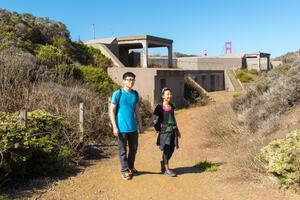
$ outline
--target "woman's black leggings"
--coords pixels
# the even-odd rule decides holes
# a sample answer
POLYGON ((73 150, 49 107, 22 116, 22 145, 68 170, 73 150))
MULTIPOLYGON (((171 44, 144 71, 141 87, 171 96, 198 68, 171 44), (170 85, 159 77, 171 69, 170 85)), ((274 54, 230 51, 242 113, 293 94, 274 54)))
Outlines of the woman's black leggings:
POLYGON ((165 144, 163 151, 162 159, 165 165, 167 165, 169 160, 170 160, 171 157, 174 151, 175 147, 174 141, 173 143, 172 141, 170 145, 165 144))

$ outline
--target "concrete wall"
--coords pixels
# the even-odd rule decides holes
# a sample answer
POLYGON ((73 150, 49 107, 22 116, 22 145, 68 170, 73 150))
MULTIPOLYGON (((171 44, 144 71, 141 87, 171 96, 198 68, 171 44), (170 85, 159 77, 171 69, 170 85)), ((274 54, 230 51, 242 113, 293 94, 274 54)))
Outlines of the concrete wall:
POLYGON ((246 64, 248 69, 255 69, 259 71, 259 59, 257 58, 246 58, 246 63, 248 64, 246 64))
POLYGON ((129 67, 129 50, 128 48, 120 47, 119 48, 119 59, 123 64, 123 65, 127 67, 128 65, 129 67))
MULTIPOLYGON (((168 58, 166 57, 148 57, 148 65, 151 66, 158 66, 167 67, 168 65, 168 58)), ((172 60, 172 65, 173 67, 177 67, 177 60, 178 59, 174 58, 172 60)))
POLYGON ((140 67, 141 65, 141 53, 139 52, 135 52, 137 51, 130 50, 129 53, 130 51, 129 56, 129 66, 132 67, 140 67))
POLYGON ((134 87, 139 93, 142 98, 148 101, 152 104, 153 104, 154 100, 154 89, 155 85, 154 78, 156 75, 156 69, 146 68, 119 68, 113 67, 115 68, 108 68, 108 74, 117 84, 118 82, 121 86, 123 81, 122 77, 125 72, 133 72, 136 76, 136 81, 134 87))
POLYGON ((198 70, 187 70, 186 69, 185 74, 190 76, 195 81, 204 88, 207 92, 216 91, 225 90, 225 84, 224 71, 222 70, 218 71, 214 70, 213 71, 205 70, 202 71, 198 70))
POLYGON ((269 69, 268 64, 268 58, 266 57, 262 57, 260 60, 260 70, 268 70, 269 69))
POLYGON ((224 70, 224 78, 225 90, 230 91, 235 91, 235 89, 232 82, 231 81, 227 70, 224 70))
POLYGON ((183 69, 203 70, 217 70, 232 69, 236 69, 242 66, 242 58, 236 58, 212 57, 179 57, 181 58, 177 58, 177 67, 183 69))
POLYGON ((268 58, 266 57, 262 57, 260 58, 246 58, 247 67, 250 71, 250 69, 255 69, 259 71, 262 70, 268 70, 268 58))
POLYGON ((169 87, 172 91, 173 96, 172 101, 175 105, 177 107, 181 107, 185 105, 184 92, 184 72, 182 71, 174 70, 176 71, 166 70, 157 70, 157 75, 155 78, 155 91, 154 95, 155 103, 157 103, 161 102, 161 92, 164 87, 169 87))
POLYGON ((105 45, 118 59, 119 55, 119 51, 118 46, 116 42, 114 42, 110 44, 105 44, 105 45))

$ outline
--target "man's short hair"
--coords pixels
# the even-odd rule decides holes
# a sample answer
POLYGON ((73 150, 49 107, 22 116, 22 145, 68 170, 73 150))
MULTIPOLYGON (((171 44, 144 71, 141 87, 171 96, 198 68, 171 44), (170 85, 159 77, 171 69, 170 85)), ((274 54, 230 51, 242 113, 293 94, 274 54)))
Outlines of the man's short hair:
POLYGON ((125 72, 127 73, 124 73, 122 78, 123 78, 124 81, 127 77, 131 77, 135 78, 136 76, 134 73, 130 72, 125 72))

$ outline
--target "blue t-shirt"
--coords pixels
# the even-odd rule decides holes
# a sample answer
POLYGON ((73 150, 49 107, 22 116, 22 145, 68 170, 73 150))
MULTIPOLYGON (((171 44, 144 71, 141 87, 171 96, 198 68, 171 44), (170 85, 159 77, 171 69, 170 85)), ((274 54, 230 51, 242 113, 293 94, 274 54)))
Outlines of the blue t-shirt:
POLYGON ((113 93, 112 98, 112 103, 114 104, 118 104, 117 112, 116 117, 116 122, 120 133, 124 133, 135 132, 137 131, 137 121, 135 113, 135 108, 137 103, 139 103, 139 98, 138 93, 134 90, 132 90, 128 92, 123 88, 122 89, 122 95, 119 90, 117 90, 113 93), (119 100, 119 105, 118 103, 119 100), (121 94, 121 98, 120 95, 121 94))

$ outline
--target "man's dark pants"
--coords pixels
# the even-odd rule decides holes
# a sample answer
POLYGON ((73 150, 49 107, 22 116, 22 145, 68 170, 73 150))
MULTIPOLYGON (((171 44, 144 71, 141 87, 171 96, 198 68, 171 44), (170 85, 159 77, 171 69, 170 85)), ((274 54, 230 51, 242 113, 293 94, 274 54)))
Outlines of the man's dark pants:
POLYGON ((136 132, 131 132, 129 133, 119 133, 118 139, 119 157, 121 165, 121 172, 125 172, 134 168, 135 156, 137 151, 138 145, 138 133, 136 132), (127 143, 129 148, 128 155, 127 157, 127 148, 126 150, 127 143))

